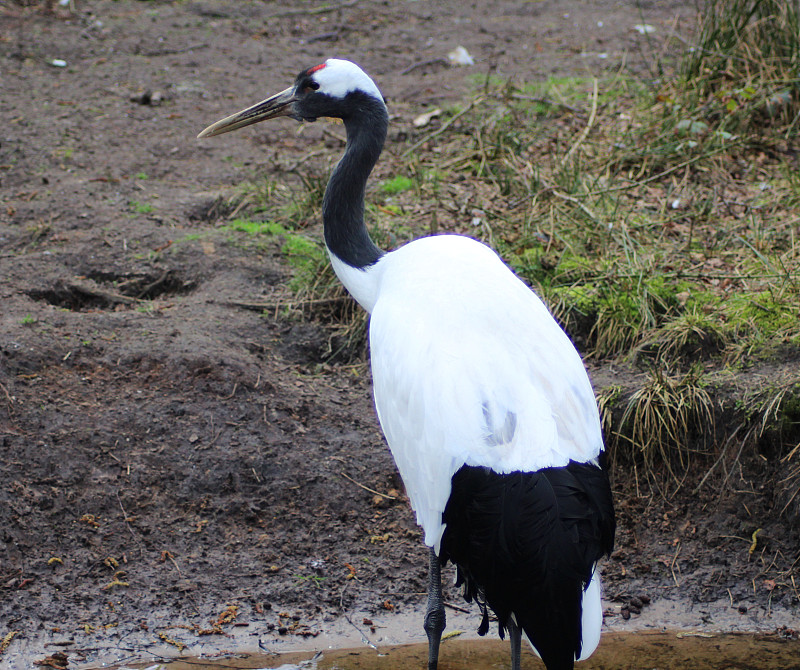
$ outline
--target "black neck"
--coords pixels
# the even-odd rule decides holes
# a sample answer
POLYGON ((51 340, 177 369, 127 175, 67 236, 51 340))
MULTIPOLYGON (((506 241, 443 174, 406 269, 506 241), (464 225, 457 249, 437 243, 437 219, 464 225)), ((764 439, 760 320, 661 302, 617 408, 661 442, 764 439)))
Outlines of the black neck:
POLYGON ((371 241, 364 220, 364 202, 366 181, 382 150, 388 128, 388 115, 385 105, 366 94, 355 92, 348 95, 348 102, 352 104, 352 112, 343 119, 347 134, 347 144, 345 152, 332 174, 326 189, 322 207, 325 239, 328 249, 342 261, 353 267, 365 268, 376 263, 384 253, 371 241))

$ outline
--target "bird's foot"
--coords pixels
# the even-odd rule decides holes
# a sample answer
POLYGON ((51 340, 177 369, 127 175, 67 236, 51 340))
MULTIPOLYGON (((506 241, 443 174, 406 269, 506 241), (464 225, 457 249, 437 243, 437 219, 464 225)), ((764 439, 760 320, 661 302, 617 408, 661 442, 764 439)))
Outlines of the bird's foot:
POLYGON ((424 629, 428 637, 429 645, 429 649, 428 670, 437 670, 439 649, 442 635, 446 625, 446 615, 443 607, 430 610, 426 614, 424 624, 424 629))

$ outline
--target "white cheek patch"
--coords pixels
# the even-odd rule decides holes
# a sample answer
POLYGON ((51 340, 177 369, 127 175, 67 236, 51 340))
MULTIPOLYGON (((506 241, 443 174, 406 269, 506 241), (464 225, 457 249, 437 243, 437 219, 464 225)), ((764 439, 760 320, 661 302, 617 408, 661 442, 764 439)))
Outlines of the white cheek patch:
POLYGON ((342 100, 347 94, 357 90, 361 91, 383 102, 383 98, 377 86, 364 71, 354 63, 339 59, 328 59, 323 67, 313 72, 312 77, 320 85, 319 92, 342 100))

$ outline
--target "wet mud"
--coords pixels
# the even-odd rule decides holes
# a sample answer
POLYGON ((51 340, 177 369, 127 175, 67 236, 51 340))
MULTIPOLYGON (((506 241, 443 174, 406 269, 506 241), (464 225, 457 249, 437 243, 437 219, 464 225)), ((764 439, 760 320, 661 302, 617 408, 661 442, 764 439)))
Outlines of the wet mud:
MULTIPOLYGON (((730 634, 720 635, 692 632, 640 632, 610 633, 604 636, 598 649, 592 657, 578 666, 582 670, 795 670, 800 667, 800 640, 783 639, 775 635, 730 634)), ((316 670, 403 670, 426 667, 428 646, 422 644, 378 648, 344 649, 312 654, 250 655, 231 655, 214 659, 186 658, 167 663, 128 664, 117 669, 182 670, 272 669, 289 670, 304 668, 316 670)), ((439 670, 470 670, 476 668, 508 668, 510 661, 508 644, 499 640, 466 640, 450 639, 442 645, 439 670)), ((525 670, 533 670, 545 667, 526 646, 523 650, 521 667, 525 670)))

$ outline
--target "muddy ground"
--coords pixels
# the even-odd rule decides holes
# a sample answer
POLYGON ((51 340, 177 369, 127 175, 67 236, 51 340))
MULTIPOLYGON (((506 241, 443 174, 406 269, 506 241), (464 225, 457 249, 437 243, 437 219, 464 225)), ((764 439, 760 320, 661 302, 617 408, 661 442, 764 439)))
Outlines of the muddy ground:
MULTIPOLYGON (((529 80, 626 68, 645 77, 670 30, 688 35, 693 10, 683 2, 562 1, 449 2, 349 0, 334 10, 320 3, 75 1, 71 4, 0 3, 0 586, 0 666, 25 668, 59 651, 71 667, 143 653, 172 654, 235 648, 281 648, 339 644, 346 638, 419 639, 427 555, 373 413, 367 365, 326 362, 330 334, 320 324, 260 315, 245 304, 268 300, 288 279, 277 246, 247 247, 214 233, 228 213, 220 204, 242 182, 263 174, 280 181, 312 151, 330 162, 342 148, 319 123, 298 134, 288 119, 201 143, 194 136, 207 124, 288 85, 298 71, 334 54, 358 61, 376 78, 390 103, 394 132, 417 133, 410 120, 431 106, 466 100, 487 71, 529 80), (476 58, 475 66, 454 68, 441 59, 461 44, 476 58), (647 22, 657 31, 644 37, 632 27, 647 22)), ((658 496, 628 467, 613 472, 620 527, 615 555, 603 565, 609 626, 692 626, 741 630, 798 627, 797 532, 777 511, 770 460, 744 453, 735 472, 719 468, 697 495, 691 494, 703 471, 691 474, 678 496, 658 496), (752 533, 763 528, 751 553, 752 533)), ((594 370, 596 380, 632 373, 607 367, 594 370)), ((461 626, 472 632, 479 621, 473 614, 461 626)), ((455 590, 446 599, 463 606, 455 590)))

